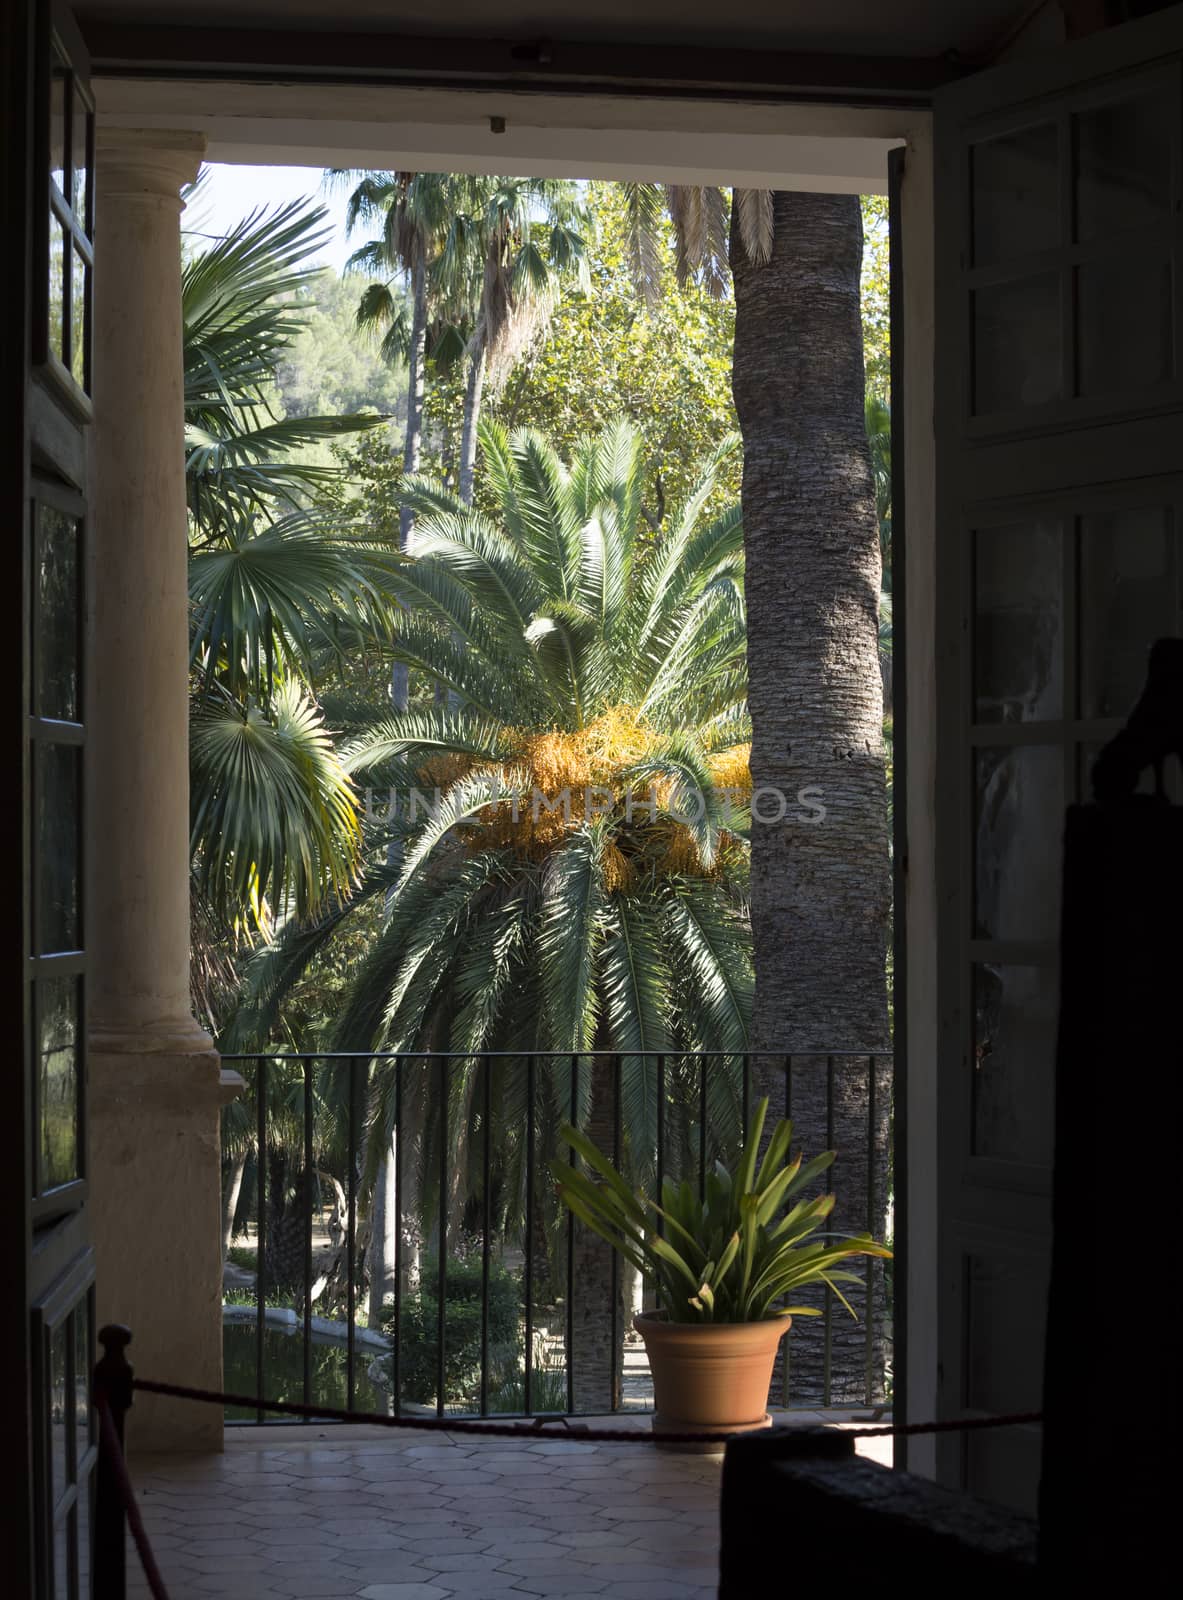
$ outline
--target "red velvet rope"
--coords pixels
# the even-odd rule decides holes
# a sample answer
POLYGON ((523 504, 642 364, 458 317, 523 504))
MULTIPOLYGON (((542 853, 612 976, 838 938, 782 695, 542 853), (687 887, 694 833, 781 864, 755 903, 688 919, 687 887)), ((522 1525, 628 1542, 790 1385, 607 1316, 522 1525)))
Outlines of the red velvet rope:
MULTIPOLYGON (((143 1392, 176 1398, 267 1411, 322 1421, 329 1420, 416 1430, 474 1434, 495 1437, 536 1437, 546 1427, 559 1423, 582 1442, 683 1444, 698 1443, 722 1443, 738 1434, 600 1428, 569 1422, 564 1418, 536 1418, 528 1422, 498 1423, 482 1419, 393 1416, 292 1402, 261 1400, 256 1396, 233 1394, 136 1378, 132 1387, 143 1392)), ((854 1437, 912 1436, 1037 1423, 1042 1421, 1042 1412, 1027 1412, 997 1416, 844 1429, 854 1437)))

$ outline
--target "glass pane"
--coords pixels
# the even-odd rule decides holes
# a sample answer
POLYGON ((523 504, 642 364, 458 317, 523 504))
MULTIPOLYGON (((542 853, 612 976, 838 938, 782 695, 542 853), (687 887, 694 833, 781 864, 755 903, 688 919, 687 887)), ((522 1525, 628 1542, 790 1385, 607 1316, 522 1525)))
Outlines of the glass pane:
POLYGON ((38 895, 35 918, 41 955, 80 948, 79 890, 79 835, 81 804, 81 750, 76 746, 42 743, 38 751, 37 813, 38 817, 38 895))
POLYGON ((39 1062, 39 1097, 41 1120, 41 1192, 78 1178, 79 1010, 78 979, 72 978, 43 979, 38 985, 40 1012, 39 1062))
POLYGON ((90 1596, 91 1544, 93 1479, 93 1472, 89 1472, 79 1485, 77 1505, 76 1542, 78 1579, 77 1594, 85 1600, 90 1596))
POLYGON ((1053 1150, 1054 1068, 1058 1013, 1058 980, 1056 968, 1005 964, 975 966, 973 979, 974 1039, 972 1094, 972 1151, 977 1156, 1050 1166, 1053 1150))
POLYGON ((50 238, 48 328, 48 346, 51 353, 64 363, 66 359, 64 339, 65 335, 66 259, 66 237, 64 228, 55 215, 50 216, 50 238))
POLYGON ((972 151, 973 260, 976 266, 988 265, 1025 253, 1053 248, 1058 244, 1058 156, 1056 127, 1049 124, 1030 128, 977 144, 972 151))
POLYGON ((75 1458, 76 1470, 82 1462, 91 1441, 92 1418, 89 1394, 90 1376, 95 1357, 94 1346, 90 1331, 89 1297, 84 1296, 73 1312, 74 1338, 75 1409, 76 1443, 75 1458))
POLYGON ((52 1504, 56 1507, 65 1489, 67 1481, 67 1436, 70 1423, 69 1413, 70 1397, 67 1387, 67 1375, 68 1321, 64 1321, 55 1328, 50 1337, 50 1444, 52 1495, 52 1504))
POLYGON ((1095 108, 1075 116, 1076 172, 1075 189, 1078 240, 1166 221, 1170 207, 1173 119, 1170 99, 1148 95, 1095 108))
POLYGON ((88 388, 86 366, 90 271, 76 250, 71 250, 70 302, 70 354, 69 367, 75 382, 84 390, 88 388))
POLYGON ((37 508, 40 539, 38 555, 38 623, 40 631, 40 693, 34 710, 43 717, 72 721, 79 720, 78 650, 79 622, 78 524, 75 519, 44 503, 37 508))
POLYGON ((1081 715, 1090 718, 1125 718, 1145 685, 1150 647, 1156 638, 1174 635, 1177 630, 1177 552, 1168 509, 1147 506, 1080 518, 1080 605, 1081 715))
POLYGON ((1057 936, 1064 804, 1064 763, 1060 748, 1047 745, 981 749, 976 754, 975 937, 987 939, 1029 941, 1052 940, 1057 936))
POLYGON ((71 133, 71 204, 75 217, 87 233, 91 233, 88 203, 89 199, 90 173, 88 167, 88 135, 90 115, 76 83, 73 98, 71 133))
POLYGON ((53 1592, 54 1600, 72 1600, 69 1585, 69 1556, 68 1549, 69 1521, 67 1517, 54 1533, 54 1571, 53 1592))
POLYGON ((1034 522, 976 531, 975 541, 974 657, 975 663, 975 719, 980 722, 1020 722, 1061 717, 1063 709, 1062 668, 1063 656, 1062 531, 1058 522, 1034 522))
POLYGON ((55 55, 52 64, 50 94, 50 176, 64 197, 66 188, 65 173, 66 102, 68 83, 68 70, 64 62, 55 55))
POLYGON ((968 1358, 966 1376, 966 1403, 969 1410, 999 1413, 1041 1409, 1043 1381, 1044 1329, 1048 1281, 1045 1263, 996 1253, 988 1257, 974 1253, 968 1259, 968 1358))
POLYGON ((1078 392, 1084 396, 1146 388, 1173 376, 1172 284, 1169 260, 1132 260, 1124 257, 1081 265, 1077 273, 1077 350, 1078 392))
POLYGON ((973 408, 976 415, 1026 408, 1056 399, 1063 394, 1062 376, 1059 275, 1049 273, 979 289, 973 292, 973 408))

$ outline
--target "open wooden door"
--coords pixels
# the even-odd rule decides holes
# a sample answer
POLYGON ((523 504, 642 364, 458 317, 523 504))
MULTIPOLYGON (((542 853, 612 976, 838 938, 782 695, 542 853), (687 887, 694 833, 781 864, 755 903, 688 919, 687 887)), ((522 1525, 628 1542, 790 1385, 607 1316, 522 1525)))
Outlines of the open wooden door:
POLYGON ((20 1370, 27 1374, 26 1471, 10 1473, 24 1531, 5 1543, 5 1592, 66 1600, 90 1594, 90 1512, 95 1440, 88 1390, 93 1348, 93 1268, 87 1220, 82 869, 85 738, 83 704, 84 583, 87 511, 87 431, 90 420, 94 115, 84 50, 68 16, 52 10, 48 0, 20 0, 8 8, 3 52, 5 212, 14 262, 4 338, 5 522, 21 552, 18 592, 22 626, 5 629, 22 795, 20 849, 13 849, 9 904, 22 906, 20 981, 8 1014, 22 1017, 22 1049, 11 1049, 12 1082, 22 1084, 4 1169, 3 1195, 14 1238, 23 1238, 18 1305, 11 1305, 5 1338, 14 1394, 20 1370))
MULTIPOLYGON (((1090 762, 1138 697, 1152 640, 1183 631, 1183 19, 1179 5, 1148 20, 1105 31, 1057 52, 983 73, 938 94, 936 106, 937 457, 939 1010, 939 1395, 942 1415, 1001 1414, 1039 1409, 1049 1251, 1061 839, 1065 805, 1088 794, 1090 762)), ((984 1497, 1034 1509, 1040 1466, 1039 1429, 1009 1428, 941 1439, 940 1477, 984 1497)), ((1140 1104, 1137 1062, 1114 1062, 1111 1087, 1116 1147, 1154 1107, 1140 1104)), ((1153 1398, 1131 1389, 1153 1373, 1107 1372, 1100 1328, 1081 1328, 1081 1338, 1096 1339, 1096 1384, 1080 1405, 1119 1395, 1137 1405, 1153 1398)))

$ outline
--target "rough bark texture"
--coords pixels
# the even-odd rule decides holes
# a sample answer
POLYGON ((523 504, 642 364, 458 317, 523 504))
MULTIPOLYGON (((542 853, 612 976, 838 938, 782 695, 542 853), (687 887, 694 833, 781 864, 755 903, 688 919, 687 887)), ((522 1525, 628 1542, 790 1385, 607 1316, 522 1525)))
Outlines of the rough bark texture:
MULTIPOLYGON (((737 314, 732 385, 744 442, 742 500, 747 561, 749 695, 753 728, 752 914, 756 979, 754 1044, 758 1049, 798 1053, 882 1049, 888 1036, 885 966, 890 889, 878 628, 881 567, 874 485, 865 428, 860 285, 862 230, 858 197, 776 193, 773 255, 760 267, 748 262, 736 230, 731 240, 737 314)), ((874 1128, 868 1126, 867 1062, 844 1063, 835 1061, 832 1126, 837 1229, 857 1231, 867 1227, 869 1166, 874 1179, 873 1227, 881 1238, 886 1219, 890 1073, 880 1072, 874 1128)), ((793 1074, 792 1109, 799 1147, 814 1154, 827 1143, 827 1071, 824 1057, 793 1074)), ((834 1310, 833 1399, 862 1400, 866 1359, 864 1330, 838 1305, 834 1310)), ((791 1336, 791 1399, 821 1398, 823 1325, 799 1318, 791 1336)), ((872 1388, 881 1392, 886 1347, 881 1268, 876 1270, 872 1388)), ((777 1111, 784 1105, 784 1073, 762 1062, 755 1075, 777 1111)))

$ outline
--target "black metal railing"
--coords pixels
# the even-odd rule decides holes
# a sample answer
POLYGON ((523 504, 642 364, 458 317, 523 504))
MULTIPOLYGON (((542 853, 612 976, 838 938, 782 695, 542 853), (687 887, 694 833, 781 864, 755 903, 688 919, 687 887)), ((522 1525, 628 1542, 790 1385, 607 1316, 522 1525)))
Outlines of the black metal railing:
MULTIPOLYGON (((795 1149, 839 1152, 825 1183, 840 1199, 830 1226, 882 1236, 890 1229, 891 1053, 835 1051, 786 1055, 683 1052, 479 1054, 348 1054, 228 1056, 244 1076, 245 1092, 223 1112, 223 1167, 236 1239, 224 1311, 228 1391, 393 1414, 478 1415, 601 1414, 650 1404, 642 1349, 625 1344, 638 1289, 618 1258, 558 1205, 549 1163, 575 1159, 557 1133, 565 1119, 588 1131, 635 1182, 659 1186, 665 1177, 702 1185, 714 1160, 733 1161, 758 1096, 769 1095, 771 1116, 793 1117, 795 1149)), ((890 1386, 890 1262, 856 1263, 864 1282, 848 1296, 861 1319, 853 1323, 827 1287, 816 1292, 820 1318, 797 1320, 785 1341, 772 1396, 778 1405, 810 1406, 881 1404, 890 1386)), ((262 1408, 229 1420, 263 1422, 262 1408)))

